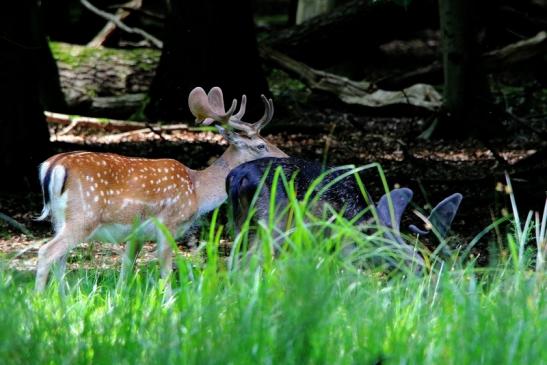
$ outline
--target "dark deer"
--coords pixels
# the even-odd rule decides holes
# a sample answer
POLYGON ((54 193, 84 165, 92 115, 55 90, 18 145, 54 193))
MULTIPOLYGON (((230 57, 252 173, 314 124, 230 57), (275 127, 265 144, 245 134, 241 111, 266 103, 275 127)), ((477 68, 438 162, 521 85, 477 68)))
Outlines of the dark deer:
MULTIPOLYGON (((296 158, 277 158, 271 157, 259 159, 242 164, 229 173, 226 182, 226 188, 237 232, 249 214, 253 200, 255 211, 253 219, 257 221, 268 221, 270 212, 269 206, 273 183, 273 177, 276 169, 281 169, 287 180, 293 180, 297 199, 301 201, 313 182, 326 171, 319 163, 296 158)), ((324 190, 322 195, 316 197, 317 203, 310 208, 319 215, 327 204, 349 220, 353 219, 359 224, 371 219, 369 214, 363 214, 370 206, 371 199, 363 194, 353 174, 343 177, 348 169, 336 169, 325 175, 323 179, 315 188, 314 194, 324 190), (327 189, 323 188, 337 180, 341 179, 327 189)), ((393 242, 397 242, 404 251, 414 257, 418 263, 423 263, 421 257, 417 256, 412 247, 405 242, 399 233, 402 217, 414 193, 407 187, 391 191, 388 199, 387 195, 382 196, 376 207, 378 223, 386 229, 384 235, 393 242), (392 202, 391 214, 389 200, 392 202)), ((416 234, 426 235, 432 230, 442 237, 446 235, 457 211, 462 198, 461 194, 456 193, 441 201, 432 211, 427 221, 426 227, 421 229, 413 225, 408 228, 416 234)), ((288 194, 284 184, 280 178, 275 191, 276 210, 274 214, 279 215, 289 204, 288 194)), ((280 219, 277 228, 280 232, 286 229, 286 220, 280 219)))

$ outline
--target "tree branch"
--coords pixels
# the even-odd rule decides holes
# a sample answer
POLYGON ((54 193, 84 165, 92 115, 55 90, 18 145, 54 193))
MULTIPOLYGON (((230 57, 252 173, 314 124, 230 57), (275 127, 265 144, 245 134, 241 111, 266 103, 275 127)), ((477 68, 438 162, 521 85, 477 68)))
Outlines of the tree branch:
MULTIPOLYGON (((98 48, 103 46, 105 42, 116 29, 116 25, 113 21, 108 21, 107 23, 101 30, 87 45, 89 47, 98 48)), ((130 9, 139 9, 142 5, 142 0, 132 0, 116 10, 116 14, 114 16, 120 21, 121 21, 128 17, 131 13, 130 9)))
POLYGON ((350 104, 356 104, 371 107, 381 107, 399 104, 405 104, 420 108, 424 108, 430 110, 437 110, 441 105, 441 97, 438 93, 432 86, 424 84, 417 84, 399 91, 390 91, 375 89, 373 85, 366 81, 355 81, 348 78, 323 71, 314 69, 279 52, 266 47, 261 47, 260 52, 263 58, 297 77, 311 88, 317 90, 323 91, 335 94, 344 102, 350 104))
MULTIPOLYGON (((505 69, 516 64, 524 62, 534 57, 547 52, 547 33, 543 31, 530 38, 510 44, 502 48, 498 49, 482 54, 480 58, 481 67, 484 71, 489 73, 505 69)), ((379 87, 392 88, 397 88, 414 83, 418 80, 425 82, 431 82, 438 81, 442 76, 442 63, 435 61, 429 65, 403 74, 387 78, 377 83, 379 87)))
POLYGON ((133 28, 126 25, 115 15, 101 10, 96 7, 87 0, 80 0, 81 4, 85 6, 89 10, 101 17, 116 25, 120 29, 128 33, 140 35, 152 43, 156 48, 161 49, 163 48, 163 42, 145 31, 139 28, 133 28))

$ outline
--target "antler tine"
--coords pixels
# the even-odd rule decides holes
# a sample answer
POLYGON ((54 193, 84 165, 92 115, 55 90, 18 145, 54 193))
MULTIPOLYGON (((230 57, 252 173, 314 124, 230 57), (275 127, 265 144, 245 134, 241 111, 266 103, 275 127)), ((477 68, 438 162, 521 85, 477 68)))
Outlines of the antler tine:
POLYGON ((229 110, 223 115, 223 119, 224 118, 227 120, 224 122, 228 122, 232 117, 233 113, 234 113, 237 106, 237 99, 233 99, 232 103, 229 110))
POLYGON ((238 113, 231 117, 228 123, 233 128, 244 132, 250 136, 257 133, 252 124, 244 122, 241 119, 244 115, 246 111, 246 104, 247 100, 246 95, 242 95, 241 104, 238 113))
POLYGON ((270 97, 270 99, 267 98, 263 95, 261 95, 262 100, 264 104, 265 108, 264 114, 263 114, 262 118, 253 124, 253 128, 258 132, 268 124, 272 119, 274 114, 274 110, 273 101, 270 97))
POLYGON ((234 116, 237 120, 241 120, 241 119, 244 115, 246 111, 246 105, 247 99, 245 94, 243 94, 242 97, 240 106, 239 110, 234 116))

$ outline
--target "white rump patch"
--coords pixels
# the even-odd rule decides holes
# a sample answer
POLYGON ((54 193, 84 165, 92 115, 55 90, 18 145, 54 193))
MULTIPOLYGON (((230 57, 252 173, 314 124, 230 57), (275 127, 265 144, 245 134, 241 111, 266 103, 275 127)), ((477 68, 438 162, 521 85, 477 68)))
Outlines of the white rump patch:
POLYGON ((65 223, 68 191, 65 191, 61 196, 61 192, 65 180, 66 172, 65 166, 57 165, 52 170, 49 187, 51 215, 55 231, 60 232, 65 223))

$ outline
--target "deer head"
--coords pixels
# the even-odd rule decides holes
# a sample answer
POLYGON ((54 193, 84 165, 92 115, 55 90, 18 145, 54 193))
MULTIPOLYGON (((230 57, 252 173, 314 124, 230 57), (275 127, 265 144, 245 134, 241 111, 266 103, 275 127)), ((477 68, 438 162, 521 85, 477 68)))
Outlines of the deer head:
POLYGON ((257 121, 253 123, 244 122, 242 119, 246 110, 246 95, 242 96, 240 107, 236 114, 237 102, 235 98, 227 112, 225 109, 222 90, 218 87, 213 87, 207 95, 203 88, 197 87, 190 92, 189 99, 189 107, 197 122, 203 125, 210 125, 214 123, 219 132, 237 152, 238 158, 241 163, 246 161, 264 157, 286 157, 287 155, 275 146, 260 136, 260 132, 272 119, 274 111, 272 100, 267 98, 263 95, 261 97, 265 107, 264 115, 257 121))

